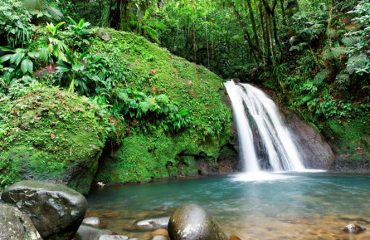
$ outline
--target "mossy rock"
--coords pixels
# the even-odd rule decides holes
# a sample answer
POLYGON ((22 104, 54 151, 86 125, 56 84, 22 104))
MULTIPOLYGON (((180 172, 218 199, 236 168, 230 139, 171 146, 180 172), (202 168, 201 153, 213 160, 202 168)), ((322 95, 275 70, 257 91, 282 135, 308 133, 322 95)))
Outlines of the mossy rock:
POLYGON ((226 95, 223 84, 222 79, 202 66, 198 66, 183 59, 170 54, 168 50, 159 47, 155 44, 151 43, 144 38, 131 33, 114 31, 110 29, 97 29, 98 34, 108 33, 110 37, 110 41, 104 41, 98 37, 93 40, 89 51, 105 57, 110 63, 114 72, 122 76, 122 82, 131 88, 153 95, 166 94, 172 103, 176 103, 180 109, 187 109, 192 123, 182 131, 175 133, 170 133, 157 126, 149 132, 145 133, 137 129, 131 129, 130 133, 124 138, 121 148, 111 156, 106 157, 99 171, 96 180, 109 183, 116 182, 139 182, 177 175, 197 175, 196 162, 197 156, 204 156, 211 161, 216 161, 220 150, 230 139, 232 130, 232 118, 230 109, 225 104, 224 99, 226 95), (185 155, 194 157, 181 158, 185 155))
POLYGON ((370 137, 369 120, 367 116, 363 116, 365 117, 355 119, 351 119, 346 121, 331 120, 327 122, 327 127, 324 132, 329 141, 330 142, 337 157, 337 161, 344 161, 348 160, 353 161, 370 161, 370 137))
POLYGON ((39 87, 32 89, 22 97, 14 101, 9 100, 1 110, 0 124, 2 128, 2 134, 0 134, 0 184, 1 188, 23 179, 45 180, 67 184, 70 187, 82 193, 87 193, 98 166, 98 160, 104 146, 105 138, 103 129, 96 107, 84 98, 79 97, 56 88, 39 87))

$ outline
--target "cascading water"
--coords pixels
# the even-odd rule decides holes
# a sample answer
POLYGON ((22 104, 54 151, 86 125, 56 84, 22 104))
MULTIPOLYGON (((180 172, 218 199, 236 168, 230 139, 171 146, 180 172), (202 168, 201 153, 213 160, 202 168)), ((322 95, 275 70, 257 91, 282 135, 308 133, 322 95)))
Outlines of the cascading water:
POLYGON ((268 164, 269 168, 275 171, 304 171, 305 168, 300 159, 300 155, 288 129, 283 123, 276 104, 261 90, 248 84, 237 84, 233 81, 227 81, 225 86, 232 103, 233 110, 239 141, 240 155, 243 165, 244 171, 248 173, 256 173, 261 172, 260 164, 262 160, 258 156, 257 145, 260 142, 267 156, 268 164))

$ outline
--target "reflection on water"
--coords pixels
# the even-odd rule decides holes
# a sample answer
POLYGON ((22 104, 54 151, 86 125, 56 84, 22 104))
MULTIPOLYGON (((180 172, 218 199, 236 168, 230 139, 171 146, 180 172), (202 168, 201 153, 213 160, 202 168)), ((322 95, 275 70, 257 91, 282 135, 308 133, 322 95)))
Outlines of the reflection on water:
POLYGON ((250 239, 276 240, 283 239, 300 239, 304 240, 323 239, 352 239, 361 240, 370 239, 370 230, 353 238, 341 232, 341 228, 350 223, 358 223, 370 229, 370 176, 341 176, 324 173, 291 174, 291 178, 283 178, 276 180, 257 182, 250 181, 246 182, 233 181, 233 177, 195 179, 170 182, 105 188, 94 192, 88 197, 89 205, 88 215, 100 217, 104 227, 111 229, 115 232, 145 239, 149 239, 151 234, 136 231, 133 227, 134 221, 156 217, 169 216, 174 208, 187 203, 197 203, 209 211, 229 234, 236 234, 245 240, 250 239))

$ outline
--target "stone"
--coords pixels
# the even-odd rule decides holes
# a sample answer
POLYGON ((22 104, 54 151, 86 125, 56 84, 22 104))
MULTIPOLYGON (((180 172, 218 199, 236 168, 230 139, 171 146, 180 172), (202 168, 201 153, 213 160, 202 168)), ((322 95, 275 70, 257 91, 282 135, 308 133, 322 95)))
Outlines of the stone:
POLYGON ((128 240, 129 238, 128 236, 120 235, 101 235, 99 239, 100 240, 128 240))
POLYGON ((344 232, 354 234, 358 234, 363 232, 366 231, 366 228, 363 227, 356 224, 350 224, 348 225, 342 229, 344 232))
POLYGON ((105 235, 109 235, 113 233, 112 232, 108 230, 102 229, 98 229, 94 227, 82 224, 79 228, 76 235, 80 238, 76 238, 82 240, 99 240, 101 236, 105 235))
POLYGON ((155 236, 150 240, 168 240, 168 238, 164 236, 155 236))
POLYGON ((87 225, 96 226, 100 225, 100 219, 96 217, 86 217, 88 218, 84 218, 82 223, 87 225))
POLYGON ((5 204, 0 204, 0 240, 18 240, 22 239, 27 240, 42 240, 40 235, 34 226, 30 218, 15 207, 5 204))
POLYGON ((296 139, 297 145, 303 161, 306 168, 323 169, 329 169, 334 163, 335 155, 331 147, 322 135, 316 130, 311 126, 298 117, 295 113, 286 110, 284 113, 285 114, 288 127, 294 132, 296 139))
POLYGON ((191 240, 195 239, 200 240, 226 240, 228 239, 226 235, 219 226, 213 219, 204 209, 199 206, 194 204, 190 204, 181 207, 175 210, 171 216, 169 222, 168 230, 169 234, 171 240, 191 240))
POLYGON ((167 229, 161 229, 163 228, 159 229, 158 229, 152 232, 152 235, 155 236, 163 236, 168 237, 168 233, 167 229))
POLYGON ((144 220, 140 221, 135 224, 138 229, 143 230, 154 230, 162 228, 166 228, 167 230, 169 219, 169 217, 163 217, 161 218, 156 218, 144 220))
POLYGON ((99 31, 97 34, 102 40, 107 41, 111 40, 111 37, 109 33, 107 32, 99 31))
POLYGON ((37 181, 22 181, 11 186, 5 189, 2 195, 2 199, 4 202, 16 205, 19 210, 29 216, 37 230, 43 238, 60 238, 69 239, 75 234, 84 217, 87 207, 87 202, 84 196, 74 190, 69 188, 64 185, 37 181))

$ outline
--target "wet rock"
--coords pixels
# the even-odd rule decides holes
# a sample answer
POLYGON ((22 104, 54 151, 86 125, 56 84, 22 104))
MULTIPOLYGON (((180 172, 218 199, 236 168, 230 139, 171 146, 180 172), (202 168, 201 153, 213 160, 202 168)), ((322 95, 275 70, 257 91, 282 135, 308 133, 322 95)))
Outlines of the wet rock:
POLYGON ((96 217, 88 217, 82 220, 84 221, 81 223, 88 225, 94 226, 98 226, 100 223, 100 219, 96 217))
POLYGON ((320 133, 312 127, 302 120, 294 113, 289 111, 284 112, 287 121, 288 127, 292 129, 295 134, 298 149, 303 159, 306 168, 325 169, 329 169, 333 164, 335 159, 335 155, 331 147, 320 133))
POLYGON ((140 221, 135 224, 138 229, 143 230, 154 230, 162 228, 166 228, 168 227, 169 217, 164 217, 160 218, 156 218, 144 220, 140 221))
POLYGON ((100 240, 129 240, 129 237, 128 236, 120 235, 101 235, 99 239, 100 240))
POLYGON ((181 207, 175 210, 170 219, 168 229, 169 235, 171 240, 195 240, 193 239, 202 240, 227 240, 228 238, 218 225, 206 211, 200 207, 194 204, 190 204, 181 207))
POLYGON ((19 210, 29 216, 37 230, 43 238, 54 238, 69 239, 75 234, 84 217, 87 206, 87 202, 84 196, 77 192, 61 184, 55 184, 37 181, 24 181, 17 183, 4 190, 2 197, 3 201, 11 204, 15 204, 19 210))
POLYGON ((164 236, 155 236, 150 240, 168 240, 168 238, 164 236))
POLYGON ((345 232, 353 234, 358 234, 363 232, 367 229, 363 227, 356 224, 350 224, 348 225, 342 229, 345 232))
POLYGON ((18 240, 22 239, 27 240, 42 240, 40 235, 34 226, 30 218, 15 207, 5 204, 0 204, 0 240, 18 240))
POLYGON ((76 234, 79 238, 76 239, 85 240, 99 240, 101 236, 105 235, 109 235, 113 233, 112 232, 108 230, 103 229, 99 229, 89 226, 85 225, 81 225, 78 229, 77 234, 76 234))

